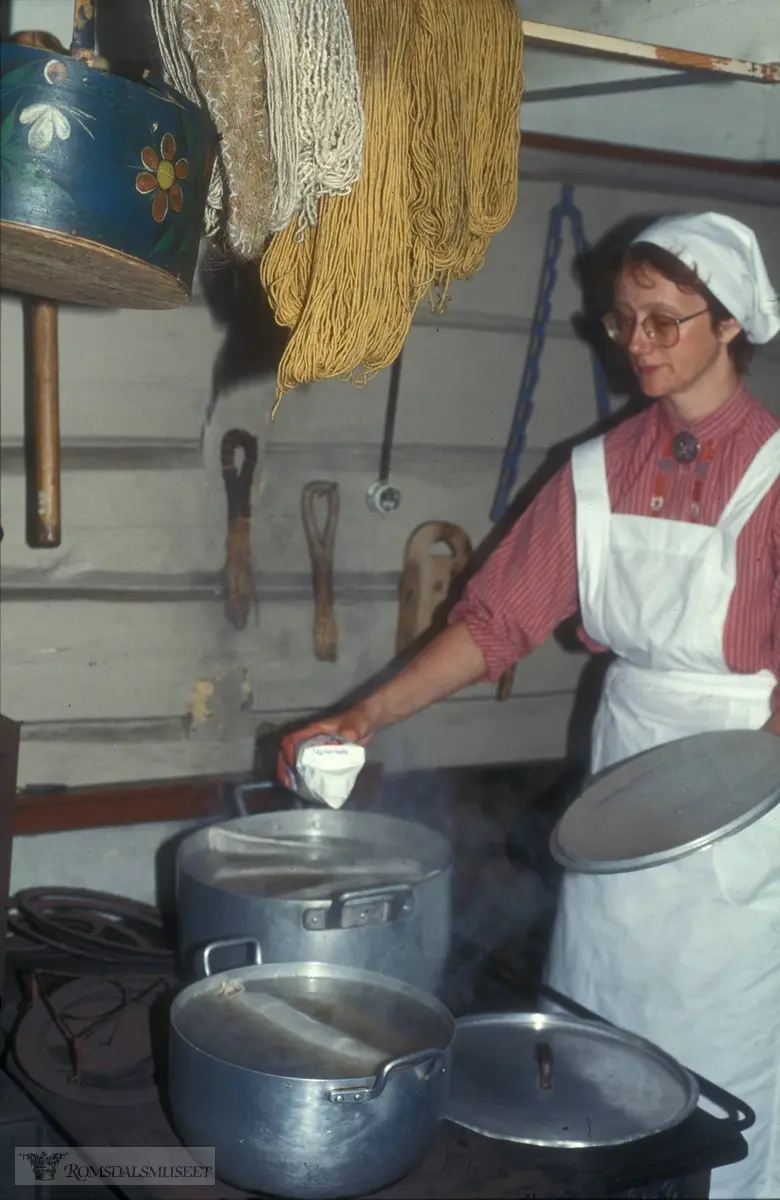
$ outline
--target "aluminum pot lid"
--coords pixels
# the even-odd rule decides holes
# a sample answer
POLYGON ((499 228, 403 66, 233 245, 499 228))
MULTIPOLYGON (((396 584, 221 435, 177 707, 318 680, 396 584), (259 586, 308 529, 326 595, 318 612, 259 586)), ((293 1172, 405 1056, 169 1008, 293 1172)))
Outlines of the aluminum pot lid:
POLYGON ((336 811, 301 810, 272 812, 215 824, 200 830, 186 839, 179 850, 178 867, 202 882, 234 894, 304 900, 329 899, 334 893, 377 888, 405 883, 412 886, 444 870, 451 862, 451 846, 439 833, 415 822, 372 814, 336 811))
POLYGON ((223 1063, 269 1075, 291 1078, 325 1080, 372 1078, 387 1061, 429 1049, 446 1051, 453 1039, 456 1025, 448 1010, 434 998, 403 983, 371 972, 316 963, 287 963, 235 969, 201 980, 187 988, 177 999, 171 1013, 172 1026, 193 1046, 223 1063))
POLYGON ((636 870, 676 860, 744 829, 772 810, 780 801, 780 738, 767 732, 729 731, 694 735, 653 749, 600 773, 565 813, 552 833, 550 847, 553 857, 566 868, 585 873, 614 873, 636 870))
POLYGON ((531 1145, 574 1149, 620 1145, 644 1139, 682 1123, 698 1104, 699 1092, 695 1077, 652 1044, 609 1026, 572 1017, 522 1013, 492 1013, 462 1018, 456 1024, 450 1097, 445 1117, 451 1121, 486 1136, 531 1145))

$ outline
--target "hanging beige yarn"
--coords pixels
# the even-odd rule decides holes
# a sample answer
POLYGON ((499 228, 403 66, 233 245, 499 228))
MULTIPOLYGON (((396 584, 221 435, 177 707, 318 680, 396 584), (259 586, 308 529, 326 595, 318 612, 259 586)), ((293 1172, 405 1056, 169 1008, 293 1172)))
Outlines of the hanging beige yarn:
POLYGON ((297 238, 302 239, 304 226, 316 223, 319 197, 348 195, 361 173, 364 127, 359 78, 348 12, 342 0, 149 0, 165 77, 189 99, 207 108, 221 137, 208 200, 206 232, 213 235, 226 223, 227 246, 240 258, 259 259, 268 233, 283 231, 292 219, 298 219, 297 238))
MULTIPOLYGON (((184 52, 182 35, 178 17, 178 0, 150 0, 150 10, 160 55, 163 77, 171 86, 179 91, 191 102, 198 105, 204 105, 204 98, 199 92, 192 63, 184 52)), ((220 155, 216 153, 214 161, 207 199, 204 223, 206 236, 216 236, 221 228, 226 196, 226 183, 224 167, 220 155)))
POLYGON ((228 243, 236 256, 248 260, 259 258, 271 229, 274 175, 269 139, 262 23, 251 0, 232 0, 226 3, 216 3, 212 0, 180 0, 178 16, 185 50, 192 62, 197 82, 221 139, 220 151, 224 166, 228 193, 226 203, 228 243))
POLYGON ((261 277, 279 322, 293 329, 278 375, 277 398, 298 384, 344 376, 359 384, 397 358, 408 333, 417 303, 427 294, 434 308, 444 305, 452 279, 471 276, 482 266, 491 238, 508 223, 516 206, 520 100, 522 95, 522 25, 513 0, 348 0, 364 102, 365 134, 362 177, 350 196, 320 200, 318 223, 300 243, 291 227, 273 237, 261 265, 261 277))

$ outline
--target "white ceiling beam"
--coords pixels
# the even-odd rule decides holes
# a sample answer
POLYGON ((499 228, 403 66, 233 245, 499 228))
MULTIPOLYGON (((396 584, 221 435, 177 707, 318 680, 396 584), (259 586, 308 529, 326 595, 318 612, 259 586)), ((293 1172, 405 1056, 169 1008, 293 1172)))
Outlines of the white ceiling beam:
POLYGON ((595 55, 646 62, 657 66, 724 75, 750 82, 765 83, 780 83, 780 63, 763 63, 684 50, 581 30, 532 21, 522 20, 525 43, 561 50, 568 49, 595 55))

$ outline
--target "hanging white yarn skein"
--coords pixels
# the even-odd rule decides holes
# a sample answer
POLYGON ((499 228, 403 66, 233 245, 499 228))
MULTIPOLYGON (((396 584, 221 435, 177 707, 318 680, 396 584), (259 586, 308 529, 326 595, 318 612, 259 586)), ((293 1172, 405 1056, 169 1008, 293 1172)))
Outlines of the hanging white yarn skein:
POLYGON ((286 228, 300 207, 300 192, 298 182, 298 162, 299 146, 302 140, 298 122, 299 68, 295 17, 292 0, 252 0, 263 24, 270 143, 276 171, 276 191, 271 217, 271 232, 278 232, 286 228))
POLYGON ((344 0, 253 0, 263 22, 271 147, 276 161, 277 191, 272 230, 279 233, 298 213, 300 237, 306 225, 316 226, 318 198, 323 195, 347 195, 359 178, 362 163, 364 118, 360 85, 351 26, 344 0))
MULTIPOLYGON (((340 196, 349 194, 361 175, 365 129, 363 105, 352 31, 345 0, 250 0, 262 22, 264 31, 263 52, 266 75, 270 149, 274 161, 275 193, 270 220, 272 233, 283 230, 297 214, 299 225, 297 237, 302 237, 306 226, 317 224, 317 202, 322 195, 340 196)), ((214 108, 218 98, 202 96, 178 17, 181 0, 149 0, 165 78, 193 102, 214 108)), ((206 233, 216 232, 229 206, 228 190, 230 174, 223 145, 215 159, 207 203, 206 233)))
POLYGON ((298 235, 303 235, 305 225, 317 225, 317 202, 320 196, 340 196, 349 194, 361 175, 364 134, 364 118, 361 90, 351 24, 344 0, 293 0, 296 16, 300 76, 298 120, 302 135, 302 144, 299 150, 298 175, 301 200, 298 235))

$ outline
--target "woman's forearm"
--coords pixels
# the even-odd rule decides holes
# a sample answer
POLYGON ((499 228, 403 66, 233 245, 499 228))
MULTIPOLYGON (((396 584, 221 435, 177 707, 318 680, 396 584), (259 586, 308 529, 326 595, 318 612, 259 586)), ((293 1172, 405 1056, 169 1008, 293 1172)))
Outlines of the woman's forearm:
POLYGON ((374 733, 403 720, 482 678, 486 671, 486 663, 482 652, 471 636, 465 621, 458 621, 439 634, 390 681, 379 688, 358 705, 368 720, 374 733))

